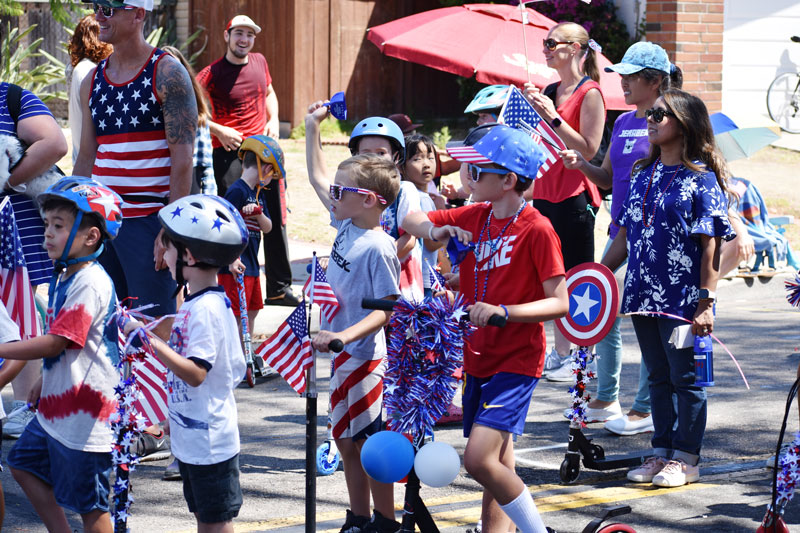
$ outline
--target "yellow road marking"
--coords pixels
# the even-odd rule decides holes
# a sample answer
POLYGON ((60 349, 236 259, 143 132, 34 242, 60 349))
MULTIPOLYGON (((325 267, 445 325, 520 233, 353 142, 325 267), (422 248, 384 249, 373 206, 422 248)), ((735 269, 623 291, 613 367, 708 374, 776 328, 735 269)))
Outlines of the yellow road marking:
MULTIPOLYGON (((699 490, 711 488, 717 485, 706 483, 696 483, 674 488, 656 488, 652 486, 637 487, 633 486, 608 487, 577 492, 568 492, 547 496, 535 497, 538 511, 544 513, 651 497, 691 490, 699 490)), ((481 510, 481 496, 477 493, 426 499, 426 504, 439 528, 458 527, 477 523, 481 510), (474 506, 452 510, 435 512, 431 509, 437 506, 459 504, 468 502, 476 502, 474 506)), ((287 517, 253 522, 234 522, 234 531, 242 533, 263 530, 272 530, 303 525, 305 521, 304 514, 287 517)), ((317 523, 342 519, 342 510, 317 513, 317 523)), ((565 489, 565 485, 553 484, 542 484, 527 487, 534 494, 559 489, 565 489)), ((333 533, 338 531, 339 527, 329 530, 321 530, 321 533, 333 533)), ((180 530, 173 533, 189 533, 195 530, 180 530)), ((403 506, 398 506, 396 510, 401 510, 403 506)))

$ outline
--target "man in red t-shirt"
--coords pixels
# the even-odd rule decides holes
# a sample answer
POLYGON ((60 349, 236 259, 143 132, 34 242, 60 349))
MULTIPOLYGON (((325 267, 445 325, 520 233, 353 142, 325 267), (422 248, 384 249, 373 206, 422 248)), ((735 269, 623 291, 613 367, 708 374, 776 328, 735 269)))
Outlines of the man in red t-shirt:
MULTIPOLYGON (((236 15, 227 25, 223 35, 227 47, 225 55, 200 71, 196 79, 206 90, 213 108, 213 119, 210 123, 212 138, 214 171, 220 197, 224 195, 229 185, 240 178, 242 170, 237 151, 243 139, 262 134, 277 139, 279 134, 278 104, 267 62, 263 54, 251 52, 257 35, 262 29, 246 15, 236 15)), ((286 213, 285 180, 275 180, 264 190, 269 216, 275 225, 270 233, 264 234, 264 248, 267 297, 265 304, 296 306, 300 302, 290 289, 292 280, 286 231, 286 213)))

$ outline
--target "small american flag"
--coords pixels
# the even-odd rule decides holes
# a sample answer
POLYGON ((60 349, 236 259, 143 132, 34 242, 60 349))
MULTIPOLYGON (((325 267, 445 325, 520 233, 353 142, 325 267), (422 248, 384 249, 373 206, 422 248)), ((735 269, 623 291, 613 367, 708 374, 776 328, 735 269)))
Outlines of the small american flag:
POLYGON ((312 264, 312 273, 306 282, 303 288, 303 292, 310 298, 313 290, 313 302, 318 304, 322 313, 326 318, 330 322, 339 310, 339 303, 331 286, 328 282, 324 271, 319 264, 315 255, 312 264), (313 288, 312 285, 312 277, 313 279, 313 288))
POLYGON ((549 125, 536 111, 533 107, 516 87, 512 86, 506 101, 501 111, 498 121, 508 126, 524 131, 541 144, 547 157, 540 169, 537 177, 541 177, 551 165, 560 159, 558 152, 566 149, 566 145, 549 125))
POLYGON ((305 304, 301 303, 289 316, 273 335, 257 348, 256 353, 271 367, 277 371, 298 394, 302 394, 306 389, 305 371, 312 366, 313 362, 310 339, 307 326, 305 304))
POLYGON ((147 421, 147 425, 153 425, 166 419, 168 415, 168 408, 167 393, 165 388, 167 368, 152 354, 147 353, 143 361, 134 363, 133 368, 141 394, 140 398, 134 403, 134 407, 147 421))
POLYGON ((34 296, 29 277, 23 253, 22 245, 16 223, 13 209, 9 197, 5 197, 0 205, 0 295, 11 319, 19 326, 21 339, 28 339, 42 334, 41 328, 37 318, 34 296))
POLYGON ((442 275, 429 263, 426 263, 429 270, 430 286, 431 290, 437 292, 445 290, 446 281, 442 275))

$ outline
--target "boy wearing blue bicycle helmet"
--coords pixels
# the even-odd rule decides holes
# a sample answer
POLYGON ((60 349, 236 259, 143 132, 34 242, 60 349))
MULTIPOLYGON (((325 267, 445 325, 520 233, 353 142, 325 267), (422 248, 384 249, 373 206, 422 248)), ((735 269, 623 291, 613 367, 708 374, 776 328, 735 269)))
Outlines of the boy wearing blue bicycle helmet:
POLYGON ((108 420, 116 410, 114 388, 120 381, 115 365, 119 359, 117 348, 118 332, 116 324, 111 318, 117 302, 112 281, 96 259, 102 251, 104 240, 115 238, 122 223, 121 200, 118 194, 90 179, 69 176, 63 178, 38 196, 45 227, 45 249, 56 265, 50 285, 47 319, 47 334, 23 341, 0 345, 0 358, 16 360, 43 359, 42 377, 34 390, 40 390, 37 416, 29 423, 7 458, 13 474, 49 531, 71 530, 63 509, 68 509, 81 515, 85 531, 111 531, 108 509, 109 475, 112 465, 111 449, 114 438, 108 420))

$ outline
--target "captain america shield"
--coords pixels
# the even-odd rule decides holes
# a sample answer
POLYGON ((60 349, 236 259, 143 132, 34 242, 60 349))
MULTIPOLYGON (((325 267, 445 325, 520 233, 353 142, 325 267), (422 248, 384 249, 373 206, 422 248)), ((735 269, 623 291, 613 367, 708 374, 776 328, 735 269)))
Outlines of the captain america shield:
POLYGON ((569 269, 566 276, 569 304, 569 310, 566 316, 556 321, 557 327, 569 341, 579 346, 592 346, 605 337, 612 327, 618 312, 619 299, 616 279, 611 271, 605 266, 598 263, 586 262, 569 269))

